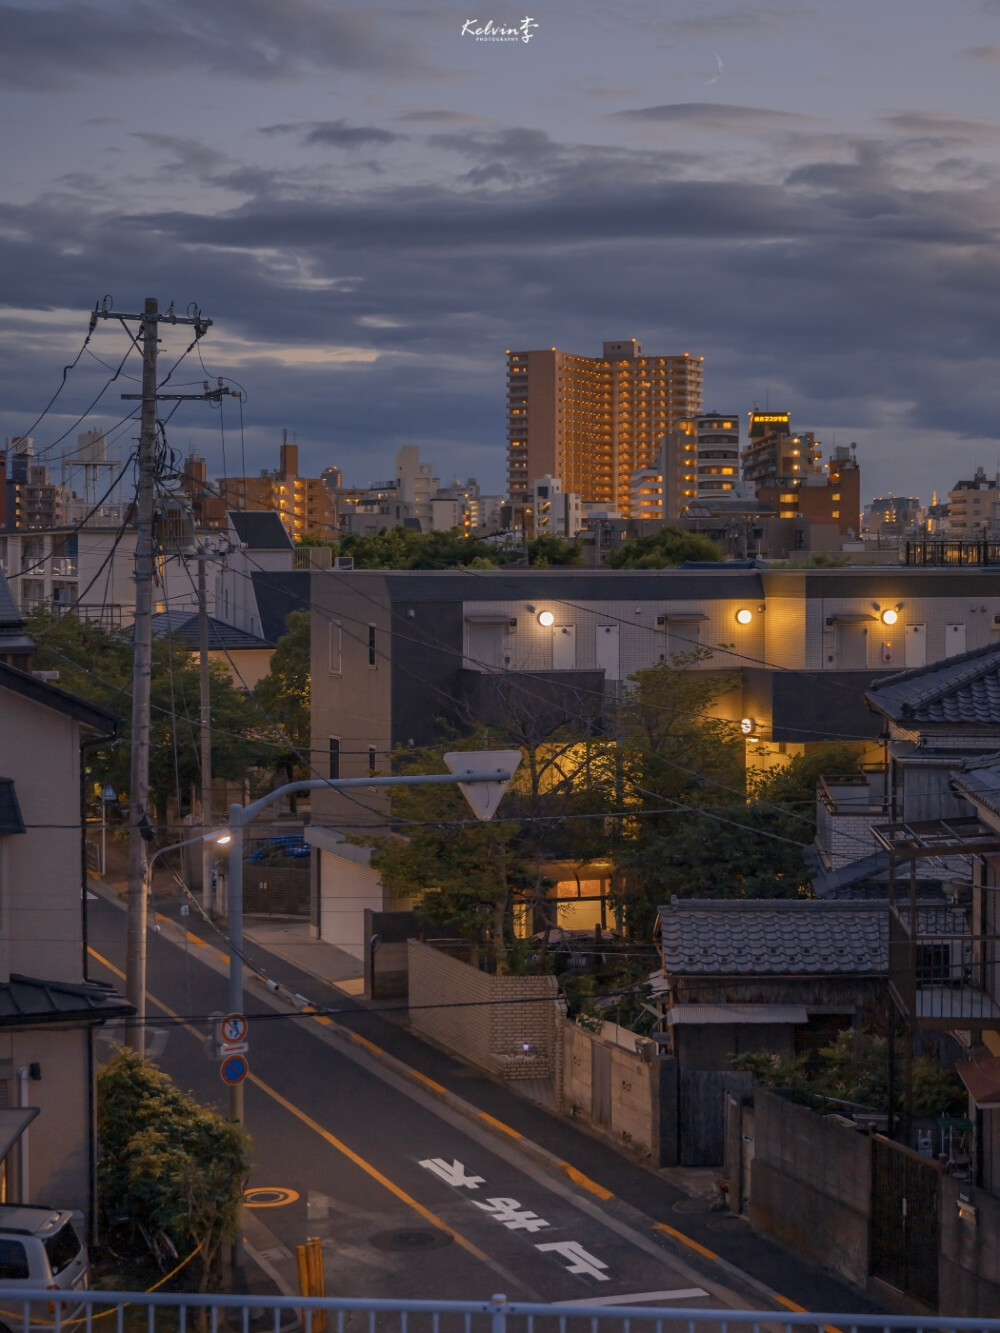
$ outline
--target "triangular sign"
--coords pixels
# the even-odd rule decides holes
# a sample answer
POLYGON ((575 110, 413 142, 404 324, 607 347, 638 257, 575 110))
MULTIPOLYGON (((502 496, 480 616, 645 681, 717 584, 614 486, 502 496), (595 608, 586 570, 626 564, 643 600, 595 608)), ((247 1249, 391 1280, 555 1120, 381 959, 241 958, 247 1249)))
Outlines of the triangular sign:
POLYGON ((443 759, 452 774, 496 775, 495 781, 483 780, 472 783, 458 783, 459 787, 477 818, 484 821, 492 818, 507 787, 522 758, 521 751, 513 750, 448 752, 443 759))

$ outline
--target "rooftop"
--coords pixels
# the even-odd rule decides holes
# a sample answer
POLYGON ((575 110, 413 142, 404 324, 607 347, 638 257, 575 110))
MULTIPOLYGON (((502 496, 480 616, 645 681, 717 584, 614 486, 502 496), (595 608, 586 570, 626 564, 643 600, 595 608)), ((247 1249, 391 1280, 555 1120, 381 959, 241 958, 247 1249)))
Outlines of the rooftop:
POLYGON ((1000 726, 1000 645, 990 644, 925 667, 913 668, 873 682, 866 696, 870 706, 892 720, 901 723, 958 723, 1000 726))

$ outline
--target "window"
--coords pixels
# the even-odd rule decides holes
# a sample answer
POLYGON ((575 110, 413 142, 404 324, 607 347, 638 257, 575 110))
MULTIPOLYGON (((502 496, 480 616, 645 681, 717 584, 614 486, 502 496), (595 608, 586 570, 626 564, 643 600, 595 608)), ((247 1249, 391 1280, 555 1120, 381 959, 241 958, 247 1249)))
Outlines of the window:
POLYGON ((7 1239, 0 1239, 0 1280, 27 1280, 30 1276, 29 1266, 24 1245, 19 1242, 7 1239))
POLYGON ((331 623, 329 629, 329 670, 331 674, 340 675, 342 671, 342 626, 338 623, 331 623))
POLYGON ((340 738, 336 737, 329 737, 329 779, 336 780, 340 778, 340 738))
POLYGON ((368 625, 368 663, 370 667, 375 667, 377 663, 376 646, 376 625, 368 625))
POLYGON ((369 773, 375 773, 377 765, 376 760, 377 754, 376 747, 370 746, 368 749, 368 765, 369 773))

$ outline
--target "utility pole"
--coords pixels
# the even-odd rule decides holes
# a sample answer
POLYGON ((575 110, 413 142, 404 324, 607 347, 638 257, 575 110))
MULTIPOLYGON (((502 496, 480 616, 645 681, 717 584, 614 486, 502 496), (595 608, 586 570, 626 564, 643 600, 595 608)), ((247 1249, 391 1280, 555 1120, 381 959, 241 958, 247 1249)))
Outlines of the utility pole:
POLYGON ((134 1017, 126 1023, 126 1042, 142 1055, 145 1048, 145 999, 147 906, 149 893, 146 844, 154 835, 149 813, 150 701, 152 641, 152 588, 154 565, 153 533, 158 422, 157 403, 164 400, 217 400, 228 391, 221 386, 212 391, 206 382, 204 394, 159 394, 157 380, 158 329, 161 323, 192 326, 197 342, 212 324, 193 306, 189 315, 177 316, 172 305, 161 316, 157 298, 146 298, 143 314, 115 312, 107 297, 92 313, 90 327, 92 332, 99 319, 117 319, 142 352, 142 394, 122 394, 122 400, 141 400, 136 503, 135 594, 131 764, 129 800, 129 859, 127 908, 126 997, 135 1009, 134 1017), (128 327, 130 322, 139 324, 137 337, 128 327))
MULTIPOLYGON (((199 614, 200 717, 201 767, 201 825, 204 832, 210 827, 213 819, 212 789, 211 724, 208 617, 207 606, 207 571, 208 549, 202 549, 197 556, 197 579, 199 614)), ((202 903, 207 912, 212 908, 212 894, 211 877, 214 853, 210 841, 203 841, 201 845, 201 881, 202 903)))

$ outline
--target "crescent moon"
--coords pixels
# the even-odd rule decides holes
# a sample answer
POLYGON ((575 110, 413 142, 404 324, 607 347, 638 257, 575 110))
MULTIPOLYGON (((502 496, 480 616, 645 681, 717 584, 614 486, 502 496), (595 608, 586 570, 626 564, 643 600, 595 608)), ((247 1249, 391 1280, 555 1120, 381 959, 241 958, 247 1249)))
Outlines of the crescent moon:
POLYGON ((715 83, 723 76, 724 70, 723 62, 720 56, 716 52, 717 70, 706 82, 706 85, 715 83))

